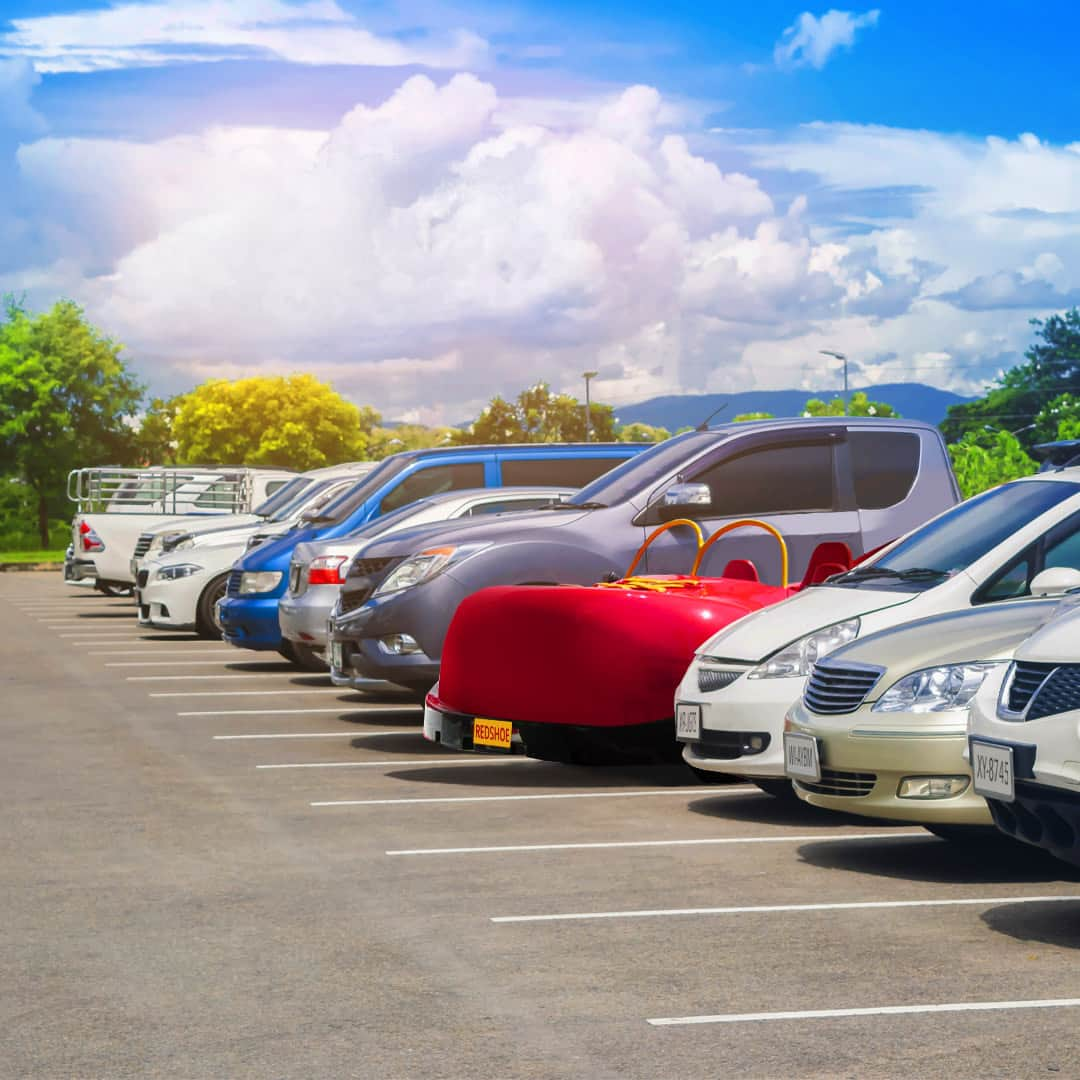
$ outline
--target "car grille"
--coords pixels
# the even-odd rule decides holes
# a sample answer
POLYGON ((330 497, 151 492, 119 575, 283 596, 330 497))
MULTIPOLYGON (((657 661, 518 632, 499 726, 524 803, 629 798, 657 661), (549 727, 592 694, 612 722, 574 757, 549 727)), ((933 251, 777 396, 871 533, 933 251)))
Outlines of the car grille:
POLYGON ((1026 717, 1029 721, 1074 710, 1080 709, 1080 665, 1060 665, 1043 681, 1031 698, 1026 717))
POLYGON ((153 534, 149 533, 143 533, 138 537, 133 554, 136 559, 145 556, 150 549, 153 541, 153 534))
POLYGON ((1055 668, 1054 664, 1015 662, 1007 700, 1008 709, 1015 713, 1022 713, 1027 707, 1035 693, 1055 668))
POLYGON ((382 558, 354 559, 348 574, 348 578, 372 578, 379 580, 389 567, 401 560, 393 557, 386 557, 382 558))
POLYGON ((804 693, 804 702, 811 711, 818 714, 841 714, 853 712, 858 709, 881 676, 883 670, 876 668, 833 665, 824 660, 814 665, 804 693))
POLYGON ((344 613, 351 612, 362 606, 370 597, 373 591, 370 586, 365 588, 359 588, 346 592, 343 587, 339 602, 339 612, 344 613))
POLYGON ((813 781, 801 778, 794 780, 798 787, 812 793, 833 796, 858 797, 869 795, 873 789, 877 779, 877 775, 872 773, 839 771, 822 768, 820 781, 813 781))
POLYGON ((229 575, 227 586, 227 596, 238 596, 240 593, 240 586, 243 573, 240 569, 233 569, 229 575))
POLYGON ((739 670, 721 670, 698 665, 698 688, 700 692, 707 693, 716 691, 725 688, 735 681, 743 673, 739 670))
POLYGON ((392 568, 402 561, 400 557, 386 557, 382 558, 354 559, 351 565, 340 596, 339 609, 341 613, 351 612, 364 604, 371 596, 377 586, 387 575, 392 568))
POLYGON ((149 570, 140 570, 137 575, 136 584, 139 589, 143 589, 147 586, 149 578, 149 570))

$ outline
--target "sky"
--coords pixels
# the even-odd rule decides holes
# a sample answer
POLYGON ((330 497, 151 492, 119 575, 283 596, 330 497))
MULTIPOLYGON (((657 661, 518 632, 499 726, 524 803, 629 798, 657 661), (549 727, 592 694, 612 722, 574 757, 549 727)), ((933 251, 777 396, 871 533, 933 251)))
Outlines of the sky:
POLYGON ((0 0, 0 287, 37 311, 71 297, 114 339, 155 395, 179 393, 208 378, 309 371, 389 418, 451 424, 538 380, 580 395, 584 370, 597 370, 593 398, 620 405, 660 394, 838 386, 839 366, 819 350, 846 353, 853 387, 909 380, 976 394, 1032 342, 1032 321, 1080 303, 1080 88, 1073 49, 1080 13, 1073 3, 891 1, 843 9, 762 0, 752 3, 385 2, 350 0, 0 0))

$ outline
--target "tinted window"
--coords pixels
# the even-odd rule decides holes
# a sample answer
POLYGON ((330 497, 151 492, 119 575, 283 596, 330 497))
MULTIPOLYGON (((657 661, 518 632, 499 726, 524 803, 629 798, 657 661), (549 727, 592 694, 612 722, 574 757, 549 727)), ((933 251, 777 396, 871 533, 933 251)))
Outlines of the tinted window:
POLYGON ((237 480, 217 480, 196 498, 195 505, 204 508, 230 509, 234 506, 240 492, 240 485, 237 480))
POLYGON ((284 479, 267 482, 266 491, 268 496, 273 494, 278 491, 290 482, 290 481, 284 479))
POLYGON ((905 498, 914 484, 920 460, 920 438, 912 432, 882 431, 853 431, 849 433, 856 502, 860 509, 880 509, 895 505, 905 498))
POLYGON ((833 460, 832 447, 828 444, 789 444, 752 450, 733 458, 725 459, 687 478, 688 482, 707 484, 713 494, 708 516, 719 517, 827 510, 834 506, 833 460))
POLYGON ((1061 567, 1080 570, 1080 520, 1070 519, 1048 535, 1043 558, 1041 562, 1041 569, 1057 568, 1061 567))
POLYGON ((525 510, 531 510, 545 507, 555 500, 550 497, 537 497, 533 498, 524 498, 508 499, 480 504, 469 509, 463 516, 475 516, 525 510))
POLYGON ((310 487, 312 479, 304 477, 296 477, 274 491, 273 497, 269 497, 252 511, 254 514, 266 517, 295 500, 310 487))
POLYGON ((386 513, 407 505, 417 499, 445 492, 484 486, 484 464, 480 462, 470 462, 421 468, 404 479, 383 498, 380 505, 380 513, 386 513))
POLYGON ((1030 595, 1030 583, 1042 569, 1063 567, 1080 570, 1080 515, 1074 515, 1049 531, 1046 535, 1013 559, 983 586, 976 597, 977 603, 1030 595))
POLYGON ((321 512, 316 520, 320 523, 324 522, 339 523, 344 521, 413 460, 412 456, 396 455, 387 459, 342 494, 321 512))
POLYGON ((626 460, 624 457, 612 458, 588 457, 564 457, 558 458, 525 460, 521 459, 502 459, 502 483, 507 486, 543 486, 554 485, 572 487, 583 487, 626 460))
POLYGON ((926 568, 950 571, 962 569, 989 552, 1016 531, 1062 501, 1077 494, 1080 486, 1068 482, 1035 481, 1006 484, 961 503, 933 521, 916 530, 884 556, 873 561, 872 565, 902 571, 918 568, 926 568))

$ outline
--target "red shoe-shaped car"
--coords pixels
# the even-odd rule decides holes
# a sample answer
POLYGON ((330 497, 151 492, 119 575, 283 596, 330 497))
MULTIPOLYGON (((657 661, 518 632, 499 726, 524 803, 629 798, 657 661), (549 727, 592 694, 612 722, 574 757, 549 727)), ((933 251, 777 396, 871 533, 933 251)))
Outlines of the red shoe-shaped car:
POLYGON ((787 549, 779 533, 765 522, 746 519, 724 526, 703 543, 699 525, 686 519, 667 523, 648 538, 622 581, 592 586, 508 586, 483 589, 462 601, 450 625, 443 650, 439 681, 426 699, 424 737, 463 750, 527 753, 530 757, 585 764, 607 764, 678 759, 681 747, 674 741, 674 692, 698 645, 728 624, 852 566, 849 547, 834 541, 817 545, 802 583, 787 584, 787 549), (781 548, 782 578, 780 585, 763 584, 748 559, 730 562, 720 577, 695 576, 709 547, 725 533, 749 525, 773 534, 781 548), (650 542, 660 533, 679 524, 694 528, 698 536, 698 555, 690 576, 633 577, 633 571, 650 542))

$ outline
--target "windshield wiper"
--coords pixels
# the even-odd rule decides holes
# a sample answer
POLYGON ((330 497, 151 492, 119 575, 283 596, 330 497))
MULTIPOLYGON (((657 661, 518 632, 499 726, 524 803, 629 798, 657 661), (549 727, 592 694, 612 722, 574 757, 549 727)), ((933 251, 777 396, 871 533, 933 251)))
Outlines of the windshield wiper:
POLYGON ((547 509, 554 510, 590 510, 608 508, 608 504, 594 501, 587 501, 580 503, 560 502, 551 504, 547 509))
POLYGON ((856 568, 830 579, 834 582, 855 582, 877 578, 889 578, 901 581, 929 581, 936 580, 949 576, 949 571, 932 568, 912 568, 900 571, 885 567, 869 566, 856 568))

